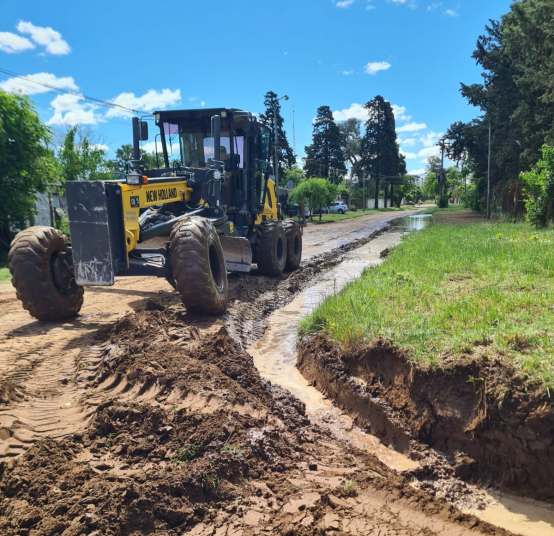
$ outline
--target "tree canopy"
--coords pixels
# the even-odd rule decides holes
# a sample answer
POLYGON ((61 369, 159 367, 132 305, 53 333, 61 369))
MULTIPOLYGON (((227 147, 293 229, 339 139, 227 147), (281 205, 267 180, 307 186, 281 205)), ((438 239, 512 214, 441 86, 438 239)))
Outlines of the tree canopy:
POLYGON ((268 91, 265 95, 264 100, 265 112, 260 115, 260 121, 271 130, 271 152, 272 158, 274 153, 274 133, 275 117, 277 122, 278 142, 278 147, 279 175, 282 176, 285 169, 293 167, 296 163, 296 158, 293 150, 290 146, 284 128, 284 120, 281 114, 281 104, 276 93, 272 91, 268 91))
POLYGON ((365 133, 361 142, 361 160, 365 173, 375 181, 375 208, 378 208, 379 185, 382 178, 403 175, 405 171, 405 161, 400 157, 396 134, 395 119, 391 104, 379 95, 365 104, 368 115, 365 127, 365 133))
POLYGON ((312 177, 304 180, 297 184, 290 194, 291 201, 297 203, 306 203, 311 211, 311 217, 315 211, 319 211, 321 217, 322 208, 330 204, 336 198, 338 190, 338 186, 323 178, 312 177))
POLYGON ((345 159, 341 146, 341 133, 337 125, 334 120, 332 112, 329 106, 319 106, 313 127, 312 144, 305 148, 306 156, 305 167, 304 169, 307 177, 326 177, 334 183, 338 183, 346 173, 345 159))
POLYGON ((5 247, 9 241, 14 228, 23 227, 34 216, 35 196, 38 191, 44 191, 56 177, 56 164, 54 156, 48 145, 51 141, 51 134, 48 128, 42 124, 37 114, 27 98, 0 91, 0 192, 0 240, 5 247))
POLYGON ((554 26, 554 3, 550 0, 523 0, 513 3, 509 12, 499 21, 492 21, 486 26, 484 34, 478 38, 473 57, 482 68, 482 84, 461 85, 461 92, 468 102, 481 110, 482 115, 469 123, 455 122, 448 131, 447 138, 450 146, 449 157, 455 160, 467 159, 471 170, 476 178, 476 188, 483 207, 487 169, 488 130, 490 125, 492 133, 491 185, 494 196, 493 202, 497 207, 515 214, 522 213, 522 193, 519 175, 521 170, 530 168, 539 158, 543 143, 554 144, 554 82, 552 76, 554 69, 554 42, 552 30, 554 26))

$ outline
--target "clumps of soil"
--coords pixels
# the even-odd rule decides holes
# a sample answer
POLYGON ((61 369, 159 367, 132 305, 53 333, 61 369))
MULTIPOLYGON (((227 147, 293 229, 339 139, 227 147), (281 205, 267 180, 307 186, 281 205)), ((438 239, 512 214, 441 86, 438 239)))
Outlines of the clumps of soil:
POLYGON ((26 452, 14 467, 3 466, 0 478, 0 534, 91 534, 179 533, 199 523, 210 523, 221 509, 241 501, 248 481, 284 471, 303 454, 302 443, 310 442, 303 405, 280 392, 273 395, 271 386, 262 381, 250 357, 221 329, 206 335, 198 342, 195 328, 174 325, 175 316, 155 311, 128 315, 102 335, 107 339, 99 345, 100 358, 96 374, 90 380, 90 389, 110 383, 111 379, 123 377, 130 384, 156 386, 153 396, 141 396, 149 389, 115 393, 97 406, 84 433, 59 441, 40 441, 26 452))
MULTIPOLYGON (((554 408, 552 400, 540 385, 534 384, 500 359, 476 358, 446 361, 437 367, 422 366, 410 360, 408 356, 387 341, 377 340, 366 347, 344 350, 323 335, 305 337, 299 344, 299 368, 306 378, 356 418, 357 422, 399 450, 409 452, 419 459, 421 454, 413 444, 424 444, 446 454, 452 471, 458 477, 516 491, 537 499, 554 499, 554 408)), ((423 480, 426 476, 421 472, 436 470, 438 466, 424 465, 416 476, 423 480)))

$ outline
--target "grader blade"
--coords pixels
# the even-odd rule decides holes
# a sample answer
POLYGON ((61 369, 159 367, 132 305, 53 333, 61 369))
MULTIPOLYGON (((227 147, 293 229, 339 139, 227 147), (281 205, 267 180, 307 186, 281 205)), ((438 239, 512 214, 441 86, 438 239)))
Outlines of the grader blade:
POLYGON ((220 236, 220 240, 222 245, 225 259, 226 269, 232 272, 250 272, 252 261, 252 249, 249 240, 243 237, 225 236, 220 236))

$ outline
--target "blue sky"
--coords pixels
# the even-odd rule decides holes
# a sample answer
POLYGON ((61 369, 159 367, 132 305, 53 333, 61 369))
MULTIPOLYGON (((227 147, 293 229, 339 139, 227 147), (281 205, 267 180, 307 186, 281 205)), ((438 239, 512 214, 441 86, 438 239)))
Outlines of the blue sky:
POLYGON ((476 40, 489 18, 498 18, 509 9, 510 0, 209 0, 168 0, 155 2, 140 0, 96 0, 92 3, 78 0, 0 0, 0 67, 72 93, 57 93, 43 86, 0 75, 0 89, 30 94, 42 118, 52 126, 58 137, 73 123, 83 124, 95 142, 107 146, 109 153, 130 140, 130 121, 124 112, 97 106, 81 98, 82 94, 149 111, 159 108, 238 107, 255 112, 263 112, 263 95, 268 88, 291 97, 282 107, 289 141, 293 143, 292 113, 294 107, 296 151, 301 157, 311 138, 312 120, 319 105, 330 105, 337 119, 364 116, 360 105, 379 93, 395 105, 398 135, 411 172, 422 170, 428 156, 434 153, 437 137, 455 120, 467 120, 477 114, 459 95, 459 83, 479 81, 479 71, 471 57, 476 40))

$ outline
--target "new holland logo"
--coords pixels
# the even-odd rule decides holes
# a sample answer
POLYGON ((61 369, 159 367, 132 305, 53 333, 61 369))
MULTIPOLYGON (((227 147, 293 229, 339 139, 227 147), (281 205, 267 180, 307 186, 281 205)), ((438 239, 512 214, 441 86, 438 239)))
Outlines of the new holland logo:
POLYGON ((146 199, 148 203, 164 201, 177 198, 177 188, 173 187, 166 188, 151 190, 146 190, 146 199))

